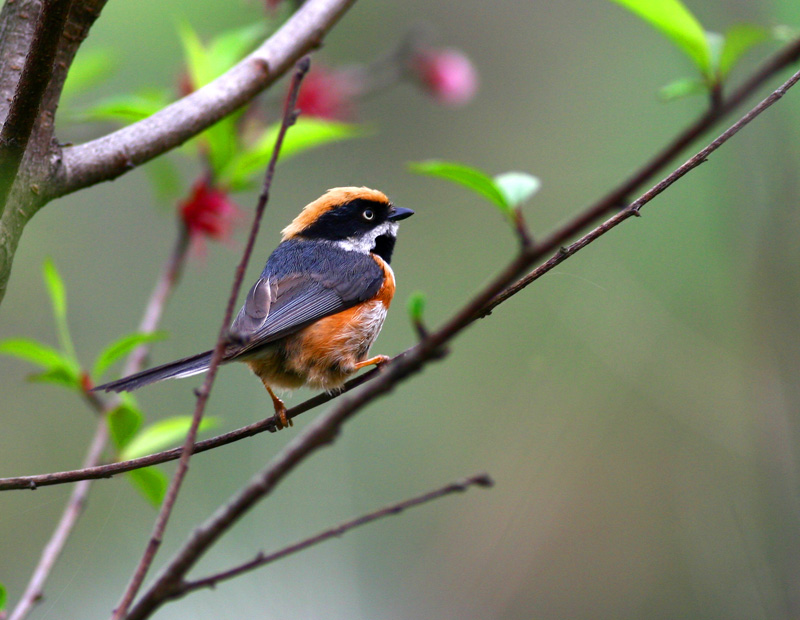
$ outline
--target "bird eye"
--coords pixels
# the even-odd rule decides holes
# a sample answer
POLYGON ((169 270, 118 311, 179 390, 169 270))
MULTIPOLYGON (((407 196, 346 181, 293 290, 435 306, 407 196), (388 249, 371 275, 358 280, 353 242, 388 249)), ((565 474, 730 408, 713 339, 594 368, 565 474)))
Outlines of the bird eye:
POLYGON ((368 221, 373 219, 374 217, 374 212, 369 209, 365 209, 362 214, 364 218, 364 219, 368 220, 368 221))

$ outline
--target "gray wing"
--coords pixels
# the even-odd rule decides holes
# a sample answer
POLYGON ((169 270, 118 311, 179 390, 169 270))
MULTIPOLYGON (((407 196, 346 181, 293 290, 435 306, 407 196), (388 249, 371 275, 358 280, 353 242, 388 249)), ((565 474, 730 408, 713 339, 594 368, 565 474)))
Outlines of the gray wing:
POLYGON ((303 272, 284 275, 269 274, 267 269, 251 289, 241 310, 231 326, 234 339, 242 343, 225 357, 235 357, 295 332, 319 319, 345 310, 376 295, 383 282, 383 271, 370 256, 347 260, 347 269, 336 269, 327 264, 313 264, 303 272))

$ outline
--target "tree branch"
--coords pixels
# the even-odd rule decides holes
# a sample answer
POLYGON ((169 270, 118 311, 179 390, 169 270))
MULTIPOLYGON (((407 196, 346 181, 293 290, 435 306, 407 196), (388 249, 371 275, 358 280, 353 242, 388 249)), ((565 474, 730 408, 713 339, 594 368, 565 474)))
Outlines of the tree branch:
MULTIPOLYGON (((354 395, 343 399, 333 408, 316 419, 279 453, 277 457, 202 525, 196 529, 163 570, 152 585, 132 609, 126 620, 145 620, 183 580, 186 574, 205 552, 238 520, 311 454, 334 441, 342 425, 363 407, 394 388, 403 380, 441 356, 441 347, 478 319, 493 300, 536 260, 529 249, 523 252, 498 276, 441 328, 422 341, 408 354, 388 362, 377 377, 354 395)), ((639 215, 641 208, 689 172, 707 160, 708 156, 779 99, 800 79, 798 72, 711 143, 624 209, 535 269, 533 273, 537 279, 629 218, 639 215)))
POLYGON ((166 597, 165 601, 178 599, 193 591, 204 588, 214 588, 219 582, 231 579, 245 573, 282 559, 333 538, 338 538, 353 529, 387 517, 397 515, 406 510, 452 494, 466 492, 470 487, 491 488, 494 483, 490 476, 484 473, 454 482, 423 494, 382 508, 323 531, 313 536, 300 541, 269 554, 259 553, 251 560, 227 570, 199 579, 180 583, 171 594, 166 597))
MULTIPOLYGON (((538 259, 558 249, 560 245, 608 211, 619 208, 628 194, 653 176, 691 142, 738 106, 768 79, 800 57, 800 39, 786 47, 763 65, 712 114, 705 114, 677 137, 663 150, 616 188, 540 242, 533 245, 528 251, 529 256, 538 259)), ((76 470, 16 477, 0 478, 0 490, 35 489, 39 487, 76 482, 81 480, 108 478, 121 473, 177 459, 182 449, 175 448, 136 459, 76 470)), ((211 450, 276 428, 274 419, 270 417, 241 428, 195 443, 194 453, 211 450)), ((322 393, 288 410, 286 415, 291 419, 329 401, 375 377, 378 371, 373 370, 347 382, 341 392, 334 394, 322 393)), ((502 291, 483 310, 484 317, 501 303, 522 290, 539 276, 532 273, 502 291)), ((412 353, 412 347, 400 355, 412 353)))
MULTIPOLYGON (((710 109, 676 137, 663 149, 619 185, 534 246, 532 252, 540 258, 556 250, 563 244, 606 214, 621 208, 636 189, 651 179, 662 169, 692 143, 709 130, 720 120, 729 115, 770 78, 800 58, 800 38, 785 47, 765 63, 729 97, 710 109)), ((528 286, 533 280, 526 276, 505 291, 487 308, 487 312, 528 286)))
MULTIPOLYGON (((178 459, 182 450, 181 446, 135 459, 75 470, 27 476, 4 478, 0 479, 0 491, 25 489, 34 490, 41 486, 48 486, 74 482, 82 480, 108 478, 129 471, 178 459)), ((276 422, 273 416, 266 418, 246 426, 194 444, 193 453, 203 452, 247 438, 267 431, 273 433, 276 429, 276 422)), ((333 394, 321 393, 288 410, 286 414, 290 419, 319 406, 360 385, 377 375, 379 371, 374 369, 347 382, 343 390, 333 394)))
POLYGON ((8 196, 15 179, 39 113, 41 103, 53 72, 53 67, 62 33, 66 24, 72 0, 43 0, 41 10, 14 96, 0 133, 0 217, 4 211, 8 196))
POLYGON ((219 78, 149 117, 89 143, 64 149, 61 163, 52 187, 47 190, 49 197, 60 196, 97 183, 111 180, 185 142, 246 103, 279 78, 302 56, 319 45, 323 37, 355 0, 307 0, 283 26, 255 51, 219 78))
MULTIPOLYGON (((56 529, 47 543, 23 595, 15 608, 10 620, 22 620, 42 597, 44 585, 85 507, 91 483, 91 479, 84 479, 73 490, 56 529)), ((175 287, 185 264, 188 247, 188 235, 185 227, 181 226, 173 249, 164 267, 154 290, 149 300, 139 327, 141 333, 151 333, 156 330, 161 320, 167 301, 175 287)), ((96 393, 88 392, 86 396, 90 404, 99 415, 96 431, 84 462, 84 468, 91 468, 100 463, 108 441, 107 415, 119 401, 118 397, 105 403, 96 393)), ((131 352, 126 361, 124 374, 131 374, 141 370, 149 345, 142 345, 131 352)))
POLYGON ((229 329, 247 266, 249 262, 267 203, 281 147, 287 131, 297 120, 296 104, 300 86, 309 68, 308 57, 298 62, 284 110, 281 125, 267 169, 248 238, 241 261, 237 267, 225 312, 203 385, 199 391, 192 421, 183 445, 178 465, 168 488, 154 525, 150 539, 119 604, 113 612, 113 620, 119 620, 126 616, 128 608, 133 601, 156 555, 183 481, 187 472, 198 430, 212 386, 228 340, 229 329))
MULTIPOLYGON (((67 540, 84 509, 92 481, 88 480, 83 480, 75 486, 57 526, 42 552, 40 559, 24 592, 11 615, 9 620, 23 620, 43 596, 44 585, 61 553, 67 540)), ((99 462, 104 451, 108 436, 105 420, 101 418, 98 422, 95 434, 84 461, 84 466, 88 467, 99 462)))

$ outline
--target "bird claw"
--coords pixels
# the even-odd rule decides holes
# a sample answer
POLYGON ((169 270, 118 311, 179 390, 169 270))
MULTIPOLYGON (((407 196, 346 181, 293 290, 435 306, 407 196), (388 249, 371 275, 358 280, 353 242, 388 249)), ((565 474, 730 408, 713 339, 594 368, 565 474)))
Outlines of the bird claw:
POLYGON ((285 428, 293 426, 293 420, 287 416, 287 410, 285 406, 280 407, 275 407, 275 414, 273 418, 275 422, 275 426, 276 430, 281 430, 285 428))

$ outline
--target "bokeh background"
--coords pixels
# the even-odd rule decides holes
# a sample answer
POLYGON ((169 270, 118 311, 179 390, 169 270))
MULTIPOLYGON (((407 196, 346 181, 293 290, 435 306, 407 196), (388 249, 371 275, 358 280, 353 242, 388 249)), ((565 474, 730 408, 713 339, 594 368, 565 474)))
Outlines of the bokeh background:
MULTIPOLYGON (((800 408, 798 125, 800 91, 792 93, 644 211, 496 310, 453 343, 451 355, 357 416, 333 447, 315 456, 242 522, 201 564, 198 575, 276 548, 363 512, 479 471, 491 472, 497 487, 451 498, 366 527, 275 565, 162 608, 157 618, 426 618, 453 619, 796 618, 800 612, 800 560, 797 427, 800 408)), ((544 187, 525 210, 534 233, 546 233, 616 184, 701 112, 702 99, 660 103, 657 88, 693 70, 679 52, 647 26, 609 2, 436 2, 359 2, 328 38, 321 55, 330 65, 374 58, 395 44, 416 23, 432 24, 440 43, 464 49, 480 70, 481 91, 469 106, 456 110, 439 107, 409 85, 392 89, 361 104, 358 117, 377 128, 370 137, 308 153, 281 166, 248 280, 254 280, 283 227, 303 205, 329 187, 348 184, 373 185, 418 214, 403 224, 394 264, 400 288, 375 352, 395 354, 415 341, 403 306, 414 289, 428 294, 427 319, 435 327, 464 302, 514 254, 516 239, 495 211, 458 187, 407 173, 406 162, 434 157, 463 161, 490 171, 525 170, 540 176, 544 187)), ((71 326, 79 353, 87 364, 107 342, 133 329, 174 235, 173 211, 155 204, 145 173, 138 172, 52 203, 33 219, 23 236, 7 296, 0 308, 0 338, 22 336, 56 342, 39 266, 52 256, 67 283, 71 326)), ((49 583, 36 619, 107 617, 150 533, 154 512, 122 477, 95 483, 88 508, 49 583)), ((181 60, 176 24, 186 18, 205 36, 261 17, 260 4, 203 0, 110 2, 84 48, 110 50, 121 70, 89 98, 175 82, 181 60)), ((75 468, 95 425, 93 416, 72 393, 24 381, 31 369, 15 359, 0 358, 0 476, 75 468)), ((158 560, 166 559, 196 523, 207 516, 315 416, 303 414, 292 431, 258 437, 196 457, 158 560)), ((190 266, 164 320, 171 337, 153 350, 156 363, 207 348, 215 336, 244 233, 240 230, 233 244, 213 246, 190 266)), ((0 495, 0 578, 16 601, 70 491, 64 486, 0 495)), ((262 387, 241 367, 222 371, 207 411, 232 429, 272 413, 262 387)), ((721 31, 738 22, 800 25, 800 6, 788 1, 695 0, 688 4, 708 28, 721 31)), ((192 410, 192 380, 156 385, 138 396, 150 420, 192 410)), ((776 49, 767 45, 747 57, 734 80, 776 49)), ((249 210, 256 201, 253 193, 236 196, 249 210)))

